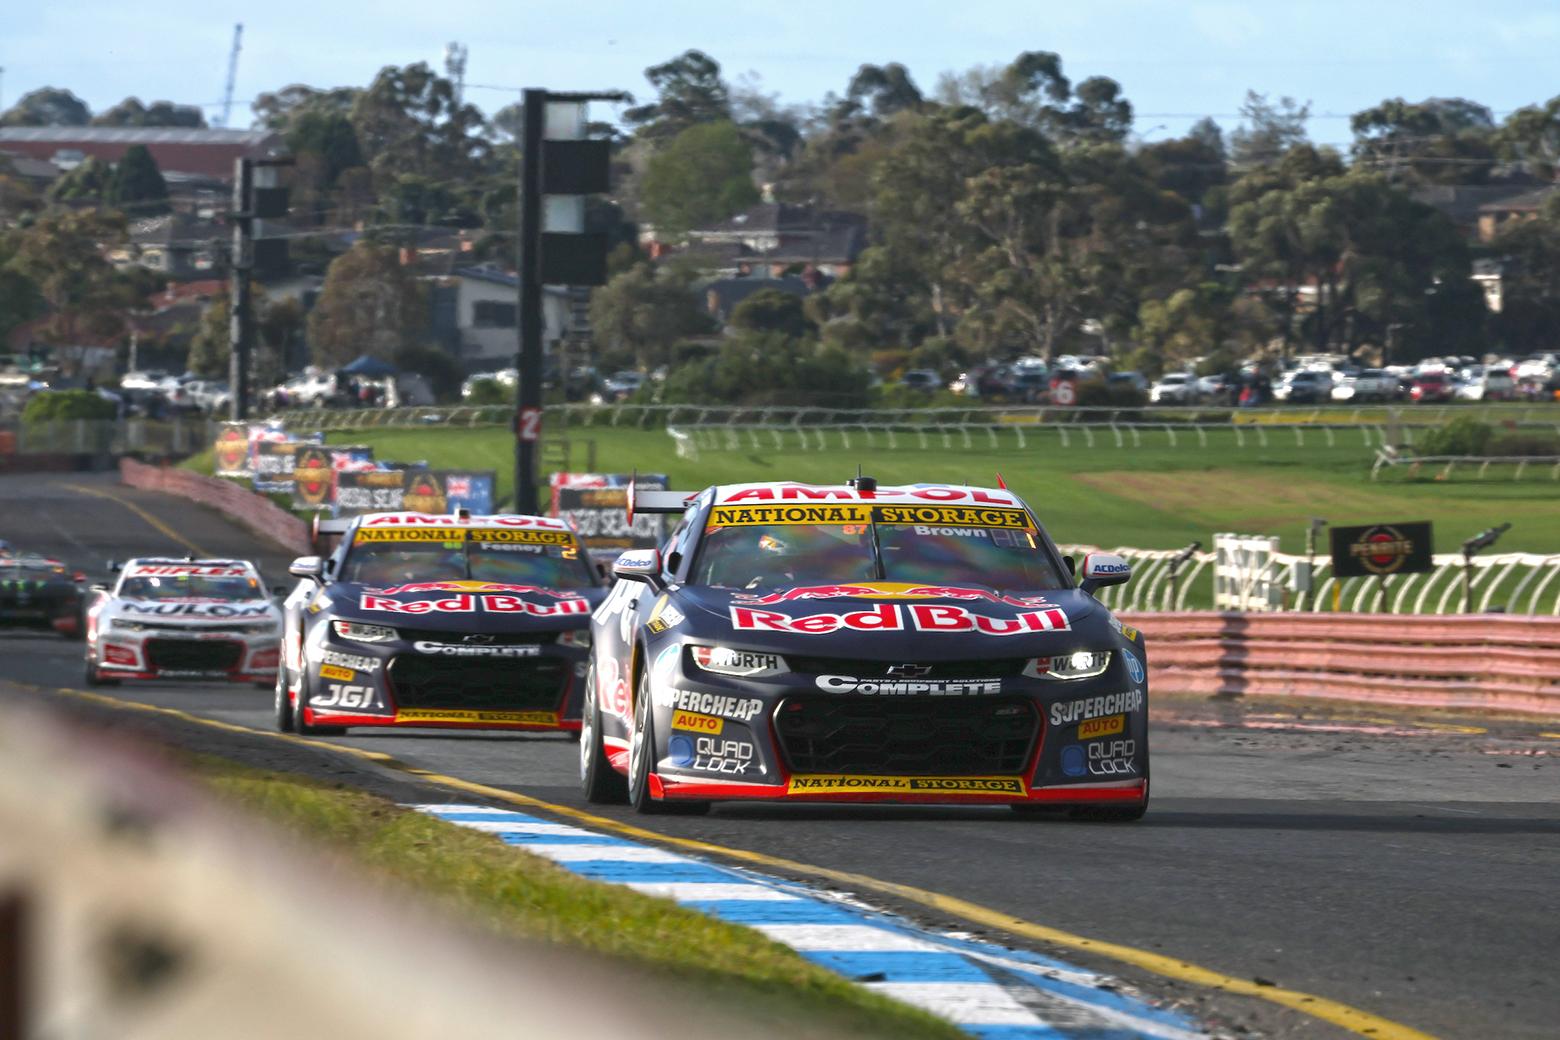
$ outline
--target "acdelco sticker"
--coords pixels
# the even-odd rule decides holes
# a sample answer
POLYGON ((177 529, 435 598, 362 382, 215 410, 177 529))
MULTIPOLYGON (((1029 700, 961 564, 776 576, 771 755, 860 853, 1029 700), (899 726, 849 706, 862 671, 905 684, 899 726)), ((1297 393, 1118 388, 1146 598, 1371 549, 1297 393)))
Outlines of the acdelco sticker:
POLYGON ((683 730, 712 735, 718 735, 722 732, 724 724, 723 720, 716 716, 706 715, 685 711, 674 711, 672 718, 671 725, 674 730, 683 730))
POLYGON ((1121 734, 1125 728, 1125 714, 1117 714, 1099 718, 1086 720, 1078 724, 1078 739, 1086 740, 1121 734))
POLYGON ((1052 705, 1049 714, 1050 724, 1054 726, 1064 725, 1079 721, 1141 710, 1144 702, 1142 689, 1133 689, 1122 693, 1061 702, 1052 705))
POLYGON ((997 776, 971 777, 859 776, 851 775, 793 775, 788 782, 787 794, 897 793, 926 794, 944 793, 1004 796, 1026 796, 1027 790, 1023 778, 997 776))

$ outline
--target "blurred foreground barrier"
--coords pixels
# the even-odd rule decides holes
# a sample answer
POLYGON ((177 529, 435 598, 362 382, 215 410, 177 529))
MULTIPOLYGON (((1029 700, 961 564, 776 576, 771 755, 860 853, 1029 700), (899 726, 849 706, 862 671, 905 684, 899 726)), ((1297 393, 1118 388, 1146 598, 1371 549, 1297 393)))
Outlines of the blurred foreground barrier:
POLYGON ((260 536, 268 539, 299 555, 311 552, 308 524, 263 496, 229 480, 204 476, 182 469, 151 466, 127 458, 120 461, 121 481, 128 486, 173 494, 214 508, 260 536))
POLYGON ((1443 708, 1480 708, 1560 716, 1560 618, 1499 615, 1434 616, 1353 614, 1194 613, 1126 613, 1122 619, 1144 631, 1152 680, 1161 690, 1210 694, 1315 697, 1443 708))
POLYGON ((28 710, 0 711, 0 1036, 7 1040, 185 1040, 330 1037, 334 1040, 405 1040, 540 1037, 596 1038, 779 1036, 778 1025, 737 1018, 732 1008, 712 1009, 669 974, 641 975, 608 958, 482 934, 352 862, 302 845, 219 802, 141 751, 28 710))

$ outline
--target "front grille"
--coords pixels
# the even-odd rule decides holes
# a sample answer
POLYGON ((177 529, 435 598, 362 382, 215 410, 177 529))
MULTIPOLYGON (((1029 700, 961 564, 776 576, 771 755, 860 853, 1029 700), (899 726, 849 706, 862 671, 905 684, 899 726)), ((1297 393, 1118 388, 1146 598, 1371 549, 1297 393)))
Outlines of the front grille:
MULTIPOLYGON (((480 644, 494 646, 543 645, 556 643, 558 631, 539 631, 504 634, 485 634, 480 639, 480 644)), ((450 644, 462 644, 469 633, 443 630, 428 630, 408 628, 397 626, 399 637, 405 641, 429 641, 450 644)))
MULTIPOLYGON (((945 680, 972 679, 997 679, 1021 675, 1028 658, 998 658, 992 659, 931 662, 927 661, 914 662, 914 666, 930 668, 929 672, 912 676, 918 678, 945 680)), ((789 669, 796 673, 814 675, 845 675, 860 678, 881 678, 889 676, 889 668, 909 663, 899 660, 864 660, 860 658, 837 658, 798 656, 787 653, 784 657, 789 669)))
POLYGON ((775 725, 781 749, 792 772, 901 775, 1016 775, 1027 765, 1040 732, 1041 719, 1031 700, 1013 697, 823 696, 802 695, 785 698, 776 714, 775 725))
POLYGON ((139 621, 124 621, 125 626, 139 626, 140 629, 150 631, 177 631, 187 633, 194 630, 204 633, 237 634, 247 634, 252 626, 266 619, 258 619, 254 622, 242 624, 217 624, 201 625, 197 630, 188 624, 139 621))
POLYGON ((228 640, 202 641, 163 638, 147 640, 145 649, 148 663, 153 670, 194 671, 229 671, 238 667, 243 651, 242 644, 228 640))
POLYGON ((394 699, 399 708, 438 708, 478 710, 557 711, 567 682, 568 662, 557 658, 534 658, 514 660, 400 655, 393 657, 387 669, 394 699))

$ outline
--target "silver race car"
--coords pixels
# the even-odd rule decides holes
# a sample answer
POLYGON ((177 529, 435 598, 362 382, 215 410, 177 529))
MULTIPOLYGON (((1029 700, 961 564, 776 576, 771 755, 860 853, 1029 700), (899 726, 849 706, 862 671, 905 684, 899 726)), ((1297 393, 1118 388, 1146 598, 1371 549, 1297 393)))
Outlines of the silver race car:
POLYGON ((88 685, 114 684, 126 679, 184 679, 251 683, 268 689, 274 683, 279 660, 282 614, 268 594, 254 564, 245 560, 138 558, 125 563, 113 588, 98 587, 87 609, 85 675, 88 685))

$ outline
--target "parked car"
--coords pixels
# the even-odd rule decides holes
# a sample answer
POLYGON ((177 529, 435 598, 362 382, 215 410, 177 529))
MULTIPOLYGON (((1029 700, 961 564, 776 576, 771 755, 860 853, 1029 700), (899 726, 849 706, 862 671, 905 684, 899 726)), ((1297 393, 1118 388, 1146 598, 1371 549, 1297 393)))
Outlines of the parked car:
POLYGON ((1313 404, 1330 400, 1333 380, 1330 372, 1326 372, 1314 369, 1305 369, 1287 373, 1273 389, 1273 397, 1277 401, 1289 404, 1313 404))
POLYGON ((1158 404, 1166 404, 1183 405, 1196 403, 1198 395, 1198 386, 1195 377, 1187 373, 1168 373, 1153 385, 1149 392, 1150 402, 1158 404))
POLYGON ((1547 384, 1553 382, 1556 374, 1560 369, 1560 354, 1549 352, 1533 354, 1519 362, 1514 373, 1515 378, 1520 381, 1537 381, 1547 384))
POLYGON ((1122 386, 1129 386, 1136 392, 1146 396, 1149 390, 1149 384, 1147 380, 1140 372, 1133 370, 1124 371, 1111 373, 1107 378, 1107 382, 1111 387, 1122 386))
POLYGON ((1210 375, 1199 377, 1196 382, 1197 394, 1201 400, 1221 404, 1229 403, 1236 392, 1237 382, 1233 376, 1225 373, 1216 373, 1210 375))
POLYGON ((1335 401, 1354 403, 1391 400, 1397 396, 1398 385, 1396 376, 1381 369, 1361 369, 1357 374, 1345 377, 1335 383, 1331 391, 1331 399, 1335 401))
POLYGON ((1420 372, 1413 379, 1410 391, 1410 399, 1416 403, 1443 403, 1452 400, 1455 389, 1451 376, 1443 371, 1437 372, 1420 372))
POLYGON ((930 393, 942 388, 943 383, 939 375, 934 370, 908 370, 901 379, 899 385, 915 391, 930 393))
POLYGON ((1515 396, 1516 384, 1508 370, 1474 364, 1461 370, 1459 381, 1454 393, 1455 398, 1459 400, 1482 401, 1512 400, 1515 396))

